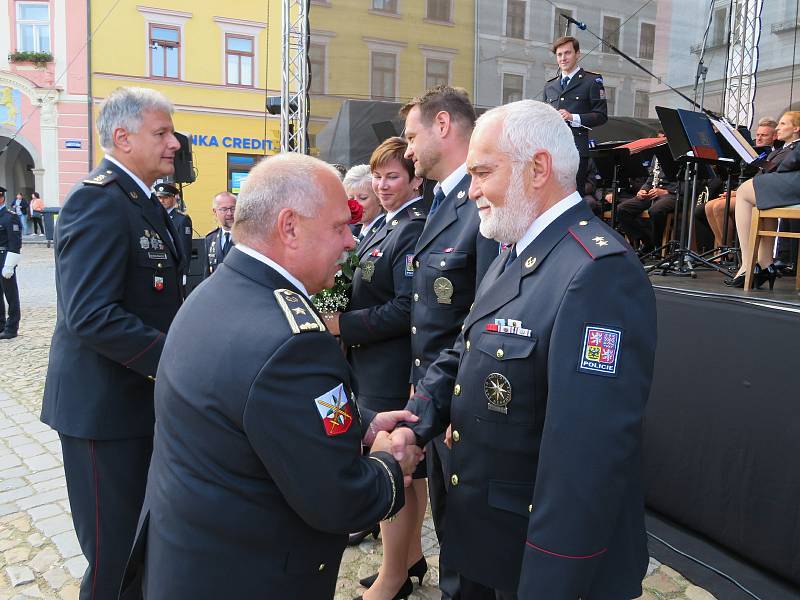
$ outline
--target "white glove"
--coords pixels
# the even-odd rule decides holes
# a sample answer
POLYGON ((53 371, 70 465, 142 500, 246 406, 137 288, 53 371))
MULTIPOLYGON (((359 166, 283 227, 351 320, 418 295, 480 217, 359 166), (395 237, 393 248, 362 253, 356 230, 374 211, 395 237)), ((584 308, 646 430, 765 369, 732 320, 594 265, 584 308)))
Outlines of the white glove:
POLYGON ((7 279, 13 278, 15 267, 20 263, 21 255, 17 253, 7 252, 4 264, 2 271, 2 276, 7 279))

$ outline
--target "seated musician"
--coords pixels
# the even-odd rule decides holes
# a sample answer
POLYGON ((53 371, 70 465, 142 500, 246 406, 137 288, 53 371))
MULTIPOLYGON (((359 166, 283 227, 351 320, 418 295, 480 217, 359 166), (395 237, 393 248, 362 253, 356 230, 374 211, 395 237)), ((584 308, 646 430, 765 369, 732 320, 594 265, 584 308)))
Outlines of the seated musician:
MULTIPOLYGON (((783 148, 770 154, 764 169, 765 173, 744 182, 737 190, 735 208, 736 229, 741 249, 742 265, 734 278, 725 280, 725 284, 731 287, 744 287, 745 275, 750 267, 749 262, 752 249, 749 241, 753 206, 763 210, 794 205, 800 203, 800 126, 800 111, 788 111, 781 117, 776 132, 778 139, 784 142, 783 148)), ((772 290, 777 273, 773 261, 773 239, 761 239, 758 251, 757 263, 754 267, 754 287, 758 288, 767 280, 772 290)), ((774 228, 775 224, 766 222, 765 226, 774 228)))

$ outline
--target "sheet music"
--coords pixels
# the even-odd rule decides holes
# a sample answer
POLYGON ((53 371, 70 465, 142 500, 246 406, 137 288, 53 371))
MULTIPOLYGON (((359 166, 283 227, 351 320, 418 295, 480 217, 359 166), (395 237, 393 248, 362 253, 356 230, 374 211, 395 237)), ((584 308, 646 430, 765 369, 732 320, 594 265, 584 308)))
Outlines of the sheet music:
POLYGON ((740 132, 721 119, 709 118, 711 122, 721 134, 743 161, 749 165, 757 160, 761 157, 752 147, 740 133, 740 132))

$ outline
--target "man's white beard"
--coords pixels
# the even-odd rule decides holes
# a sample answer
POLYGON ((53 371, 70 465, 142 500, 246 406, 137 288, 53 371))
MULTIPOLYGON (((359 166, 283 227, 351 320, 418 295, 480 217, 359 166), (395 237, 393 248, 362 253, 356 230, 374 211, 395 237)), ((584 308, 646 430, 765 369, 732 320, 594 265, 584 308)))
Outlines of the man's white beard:
POLYGON ((490 213, 486 216, 484 212, 479 212, 480 220, 480 233, 485 237, 506 244, 513 244, 520 240, 534 220, 532 212, 534 204, 525 194, 522 176, 515 166, 512 172, 511 182, 507 191, 504 206, 498 207, 483 196, 477 200, 478 207, 491 204, 490 213))

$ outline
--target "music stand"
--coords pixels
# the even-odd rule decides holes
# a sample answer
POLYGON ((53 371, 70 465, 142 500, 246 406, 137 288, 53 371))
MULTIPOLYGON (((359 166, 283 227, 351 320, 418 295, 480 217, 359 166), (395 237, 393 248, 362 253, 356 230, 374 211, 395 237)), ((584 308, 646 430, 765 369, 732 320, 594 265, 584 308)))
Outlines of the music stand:
MULTIPOLYGON (((697 172, 700 165, 732 165, 734 161, 724 156, 708 117, 702 113, 657 106, 656 110, 666 135, 669 149, 675 162, 685 164, 681 229, 680 236, 676 250, 660 262, 645 268, 648 273, 659 270, 661 275, 670 275, 696 277, 693 263, 697 262, 728 276, 732 275, 726 268, 711 262, 692 250, 694 218, 693 201, 696 196, 697 186, 697 172)), ((676 197, 676 214, 678 204, 676 197)))
POLYGON ((617 191, 619 186, 619 182, 623 166, 630 154, 628 149, 618 147, 625 142, 610 142, 596 146, 588 152, 589 157, 593 159, 598 172, 605 182, 610 182, 612 192, 611 227, 616 228, 617 191))

